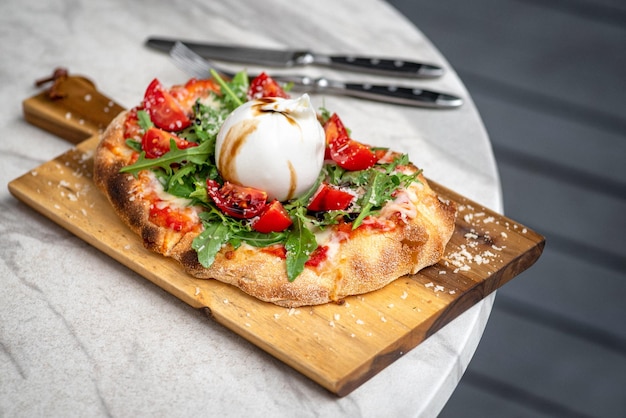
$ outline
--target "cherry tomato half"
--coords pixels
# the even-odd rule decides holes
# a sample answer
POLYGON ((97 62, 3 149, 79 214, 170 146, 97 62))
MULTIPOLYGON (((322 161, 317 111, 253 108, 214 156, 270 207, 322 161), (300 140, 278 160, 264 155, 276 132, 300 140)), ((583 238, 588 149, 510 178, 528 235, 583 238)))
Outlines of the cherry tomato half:
POLYGON ((335 141, 329 145, 330 156, 339 166, 347 170, 352 171, 365 170, 375 165, 378 160, 378 158, 370 147, 354 140, 349 139, 346 141, 335 141))
POLYGON ((146 157, 151 159, 158 158, 170 151, 170 139, 174 139, 176 146, 180 149, 185 149, 199 145, 196 143, 185 140, 176 136, 171 133, 158 128, 152 127, 147 130, 144 134, 141 145, 146 154, 146 157))
POLYGON ((363 144, 350 138, 342 122, 337 114, 333 114, 329 120, 324 125, 324 129, 327 143, 326 158, 328 157, 334 161, 341 167, 347 170, 352 171, 363 170, 372 167, 379 159, 369 146, 363 144))
POLYGON ((267 206, 259 216, 259 218, 252 224, 252 228, 257 231, 263 233, 280 232, 288 228, 293 223, 288 213, 283 206, 278 200, 275 200, 270 203, 267 206))
POLYGON ((159 80, 155 78, 150 84, 147 89, 144 96, 144 107, 154 125, 162 129, 173 131, 177 131, 185 128, 191 124, 191 121, 183 108, 177 101, 172 94, 163 87, 159 80))
POLYGON ((326 146, 338 139, 349 138, 349 135, 343 123, 337 114, 333 113, 326 123, 323 126, 325 134, 326 142, 326 146))
POLYGON ((263 97, 275 97, 288 98, 289 96, 277 82, 264 72, 262 72, 251 81, 247 94, 249 100, 256 99, 263 97))
POLYGON ((240 186, 226 181, 221 187, 217 181, 211 179, 207 179, 207 193, 221 211, 230 216, 240 219, 249 219, 261 213, 267 204, 267 193, 261 190, 249 187, 240 186))
POLYGON ((339 189, 324 182, 313 197, 307 208, 312 211, 318 211, 341 210, 346 209, 355 197, 353 195, 345 191, 339 189))

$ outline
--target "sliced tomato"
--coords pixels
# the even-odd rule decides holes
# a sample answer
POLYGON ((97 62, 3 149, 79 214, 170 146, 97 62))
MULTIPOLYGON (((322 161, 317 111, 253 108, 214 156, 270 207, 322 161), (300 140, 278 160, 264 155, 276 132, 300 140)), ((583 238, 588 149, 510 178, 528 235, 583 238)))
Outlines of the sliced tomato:
POLYGON ((170 140, 174 139, 176 146, 180 149, 185 149, 199 145, 197 143, 188 141, 178 137, 171 133, 158 128, 152 127, 146 131, 142 139, 142 149, 146 152, 146 157, 151 159, 158 158, 170 151, 170 140))
POLYGON ((352 171, 365 170, 375 165, 378 160, 376 154, 372 151, 370 147, 352 139, 350 139, 343 141, 335 141, 329 144, 329 152, 331 159, 337 163, 341 167, 347 170, 352 171))
POLYGON ((341 210, 346 209, 350 204, 355 196, 348 192, 339 189, 326 183, 322 183, 316 193, 313 197, 307 208, 312 211, 318 211, 341 210))
POLYGON ((256 99, 263 97, 275 97, 288 98, 289 96, 277 82, 264 72, 262 72, 251 81, 247 94, 249 100, 256 99))
POLYGON ((329 247, 325 245, 321 246, 318 246, 313 252, 309 258, 305 263, 306 266, 312 267, 316 267, 320 265, 323 261, 327 260, 329 247))
POLYGON ((149 216, 151 221, 156 224, 173 230, 179 232, 189 232, 197 225, 191 219, 190 217, 183 213, 172 209, 168 206, 161 206, 157 204, 153 204, 150 209, 149 216))
POLYGON ((337 114, 333 113, 329 119, 324 125, 325 134, 327 147, 325 157, 334 161, 341 167, 347 170, 353 171, 362 170, 372 167, 378 161, 378 157, 370 147, 350 138, 346 128, 337 114))
POLYGON ((137 114, 138 108, 135 107, 128 112, 126 119, 124 123, 124 138, 128 138, 137 140, 141 140, 142 136, 141 132, 141 128, 139 125, 138 118, 137 114))
POLYGON ((183 85, 174 86, 169 90, 172 95, 185 111, 191 112, 193 106, 198 99, 206 98, 212 93, 210 92, 220 93, 220 88, 218 83, 212 79, 203 79, 191 78, 183 85))
POLYGON ((207 179, 207 193, 221 211, 230 216, 240 219, 248 219, 258 215, 264 210, 267 205, 267 193, 259 189, 237 185, 226 181, 222 186, 216 181, 211 179, 207 179))
POLYGON ((171 131, 177 131, 185 128, 192 123, 186 112, 181 105, 170 92, 163 87, 159 80, 155 78, 150 84, 147 89, 144 96, 144 107, 153 123, 159 128, 171 131))
POLYGON ((323 126, 325 134, 326 142, 326 146, 338 139, 342 139, 349 138, 349 135, 343 123, 337 114, 333 113, 326 123, 323 126))
POLYGON ((257 231, 262 233, 279 232, 283 231, 289 227, 293 222, 288 213, 283 206, 278 200, 275 200, 270 203, 267 206, 261 213, 256 221, 252 224, 252 228, 257 231))

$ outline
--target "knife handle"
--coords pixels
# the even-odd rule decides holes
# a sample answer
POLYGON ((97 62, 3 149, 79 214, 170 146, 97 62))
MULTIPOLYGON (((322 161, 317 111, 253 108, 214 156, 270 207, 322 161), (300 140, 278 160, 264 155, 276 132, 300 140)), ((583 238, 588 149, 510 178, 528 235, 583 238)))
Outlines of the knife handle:
POLYGON ((418 78, 434 78, 442 76, 444 72, 442 68, 431 64, 408 61, 397 59, 391 59, 369 58, 353 56, 328 56, 329 61, 327 65, 346 70, 350 70, 388 76, 398 76, 418 78))
POLYGON ((461 98, 450 94, 417 88, 398 87, 391 85, 375 85, 351 83, 344 83, 344 93, 356 97, 391 103, 429 108, 446 109, 456 108, 462 105, 463 101, 461 98))

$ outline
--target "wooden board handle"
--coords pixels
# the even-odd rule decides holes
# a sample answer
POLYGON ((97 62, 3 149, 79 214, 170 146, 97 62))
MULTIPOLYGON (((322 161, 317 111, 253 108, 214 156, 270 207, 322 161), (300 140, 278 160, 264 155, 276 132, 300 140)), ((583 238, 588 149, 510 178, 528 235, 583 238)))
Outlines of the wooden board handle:
POLYGON ((99 92, 92 81, 82 76, 70 76, 65 73, 61 76, 40 80, 37 85, 47 82, 54 82, 51 88, 23 101, 23 111, 25 119, 30 123, 50 132, 72 143, 77 144, 102 131, 124 108, 108 97, 99 92))

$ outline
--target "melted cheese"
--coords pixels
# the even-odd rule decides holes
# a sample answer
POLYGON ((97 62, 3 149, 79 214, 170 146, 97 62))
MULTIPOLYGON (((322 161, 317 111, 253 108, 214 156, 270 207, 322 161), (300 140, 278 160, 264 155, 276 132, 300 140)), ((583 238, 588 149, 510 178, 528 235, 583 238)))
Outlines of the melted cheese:
POLYGON ((191 221, 198 224, 200 221, 198 214, 203 210, 199 207, 192 205, 192 200, 178 197, 166 192, 163 186, 156 177, 152 171, 144 171, 140 174, 145 176, 142 180, 143 188, 140 193, 145 196, 154 196, 154 199, 150 199, 152 204, 156 206, 159 210, 169 206, 173 211, 183 212, 189 216, 191 221))

